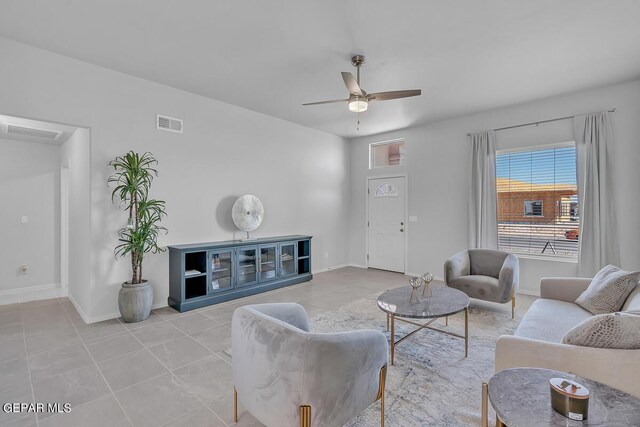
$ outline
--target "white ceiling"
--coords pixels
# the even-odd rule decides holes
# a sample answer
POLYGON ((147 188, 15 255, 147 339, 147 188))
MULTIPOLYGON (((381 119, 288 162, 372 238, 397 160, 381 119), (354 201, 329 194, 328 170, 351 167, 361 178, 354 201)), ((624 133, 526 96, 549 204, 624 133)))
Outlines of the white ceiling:
POLYGON ((640 76, 640 6, 639 0, 438 0, 387 1, 375 0, 193 0, 189 1, 125 0, 4 0, 0 12, 0 35, 48 50, 342 136, 351 137, 378 133, 434 120, 596 86, 630 80, 640 76), (349 59, 351 53, 364 53, 367 57, 362 86, 369 92, 422 88, 422 97, 376 103, 361 115, 361 130, 356 132, 355 117, 343 104, 302 107, 301 103, 347 97, 339 72, 352 70, 349 59))

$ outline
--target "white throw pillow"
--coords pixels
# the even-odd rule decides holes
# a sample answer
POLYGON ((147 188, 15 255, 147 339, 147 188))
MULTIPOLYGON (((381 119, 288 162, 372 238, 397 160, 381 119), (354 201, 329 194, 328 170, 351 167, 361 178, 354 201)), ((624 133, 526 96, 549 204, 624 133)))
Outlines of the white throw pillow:
POLYGON ((634 288, 640 278, 640 272, 628 272, 612 265, 607 265, 596 274, 588 288, 574 302, 595 315, 600 314, 611 313, 619 311, 634 288))
POLYGON ((631 313, 619 312, 613 313, 597 315, 585 320, 566 333, 561 342, 565 344, 597 348, 622 349, 640 349, 640 315, 631 313))
POLYGON ((640 285, 639 283, 629 295, 626 300, 621 310, 621 311, 625 311, 640 310, 640 285))

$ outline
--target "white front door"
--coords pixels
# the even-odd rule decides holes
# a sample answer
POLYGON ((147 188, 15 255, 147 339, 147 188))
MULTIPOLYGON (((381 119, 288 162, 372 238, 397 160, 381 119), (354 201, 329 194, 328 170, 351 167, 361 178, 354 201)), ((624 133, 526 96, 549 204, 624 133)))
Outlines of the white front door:
POLYGON ((372 178, 368 180, 368 267, 399 272, 405 272, 405 231, 406 227, 405 218, 405 177, 393 177, 391 178, 372 178))

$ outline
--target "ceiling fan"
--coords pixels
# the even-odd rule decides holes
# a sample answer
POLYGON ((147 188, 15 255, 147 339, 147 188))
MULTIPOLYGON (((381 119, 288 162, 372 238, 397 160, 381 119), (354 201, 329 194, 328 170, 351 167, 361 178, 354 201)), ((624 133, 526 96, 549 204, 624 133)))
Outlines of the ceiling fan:
POLYGON ((352 65, 356 67, 356 78, 350 72, 342 72, 342 77, 346 87, 349 92, 349 98, 345 99, 332 100, 308 103, 303 104, 303 106, 324 104, 344 102, 348 102, 348 106, 350 111, 359 113, 367 110, 370 102, 375 101, 383 101, 417 96, 421 95, 421 89, 393 91, 372 93, 369 94, 360 87, 360 68, 365 62, 365 57, 361 55, 356 55, 351 58, 352 65))

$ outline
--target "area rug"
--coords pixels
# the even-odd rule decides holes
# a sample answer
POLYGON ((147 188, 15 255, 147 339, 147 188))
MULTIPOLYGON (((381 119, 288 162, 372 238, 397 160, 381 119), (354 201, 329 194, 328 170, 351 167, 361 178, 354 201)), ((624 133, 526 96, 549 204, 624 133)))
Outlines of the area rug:
MULTIPOLYGON (((464 340, 425 329, 404 340, 395 348, 395 364, 388 369, 385 403, 385 425, 394 427, 425 426, 479 426, 481 419, 481 384, 493 375, 495 343, 498 337, 504 334, 512 334, 518 323, 507 314, 471 306, 469 317, 469 356, 464 358, 464 340)), ((337 310, 319 314, 310 319, 311 329, 316 332, 327 332, 360 329, 373 329, 382 331, 389 337, 386 327, 386 315, 376 306, 377 294, 353 302, 337 310)), ((350 427, 368 427, 380 425, 380 403, 375 403, 345 426, 350 427)), ((449 318, 448 327, 439 321, 433 325, 453 332, 464 334, 464 314, 460 313, 449 318)), ((414 329, 412 325, 396 321, 396 333, 398 338, 414 329)))

